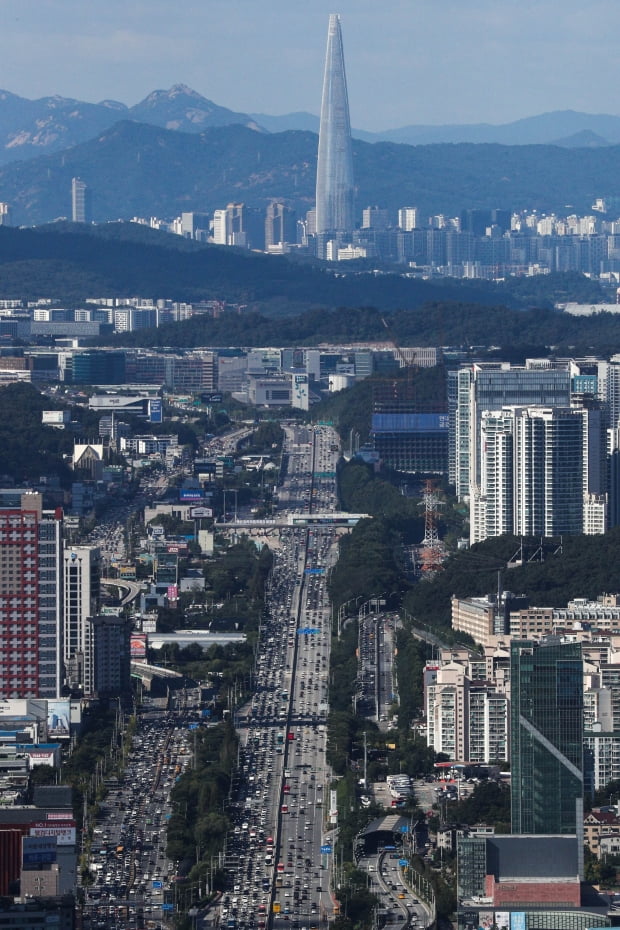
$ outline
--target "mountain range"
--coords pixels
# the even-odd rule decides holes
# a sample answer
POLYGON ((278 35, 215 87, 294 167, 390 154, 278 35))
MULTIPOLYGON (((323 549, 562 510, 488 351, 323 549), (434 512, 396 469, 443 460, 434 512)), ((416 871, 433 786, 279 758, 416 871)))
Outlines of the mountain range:
POLYGON ((131 107, 117 101, 107 100, 93 104, 69 98, 54 96, 31 100, 0 90, 0 165, 18 159, 26 159, 56 152, 86 141, 121 120, 126 119, 180 131, 198 133, 209 127, 238 124, 261 131, 252 117, 221 107, 184 85, 176 85, 167 90, 155 90, 139 103, 131 107))
MULTIPOLYGON (((611 115, 594 115, 571 110, 551 112, 502 124, 473 124, 409 125, 379 132, 371 132, 360 129, 352 129, 353 137, 369 142, 392 142, 412 145, 452 143, 500 144, 507 145, 544 144, 576 147, 583 146, 620 144, 620 117, 611 115)), ((319 117, 303 111, 280 116, 272 116, 260 113, 252 114, 252 118, 267 131, 272 132, 301 129, 319 133, 319 117)))
MULTIPOLYGON (((303 111, 277 116, 260 113, 249 114, 237 112, 217 104, 183 84, 177 84, 167 90, 155 90, 140 102, 130 107, 113 99, 90 103, 59 96, 51 96, 31 100, 0 89, 0 165, 61 151, 86 141, 121 120, 129 120, 189 133, 198 133, 212 127, 239 124, 256 131, 274 133, 293 130, 318 132, 318 116, 303 111)), ((502 124, 409 125, 380 132, 353 129, 353 137, 369 142, 390 142, 413 145, 469 142, 478 144, 493 143, 506 145, 553 144, 572 146, 601 146, 620 143, 620 116, 588 114, 567 110, 547 113, 502 124)))
MULTIPOLYGON (((71 178, 81 176, 92 194, 92 219, 97 222, 141 216, 171 218, 185 211, 210 212, 235 200, 262 209, 273 199, 285 201, 302 215, 314 204, 317 148, 316 134, 296 131, 269 134, 239 125, 211 127, 198 134, 170 130, 123 119, 88 141, 57 153, 12 163, 0 168, 0 199, 11 204, 13 223, 28 225, 48 222, 71 215, 71 178)), ((415 204, 426 217, 442 213, 452 217, 465 208, 535 209, 543 213, 590 212, 595 197, 606 197, 611 207, 620 211, 620 146, 570 148, 537 145, 509 146, 477 144, 410 145, 353 141, 358 210, 369 204, 382 204, 395 219, 397 207, 415 204)))

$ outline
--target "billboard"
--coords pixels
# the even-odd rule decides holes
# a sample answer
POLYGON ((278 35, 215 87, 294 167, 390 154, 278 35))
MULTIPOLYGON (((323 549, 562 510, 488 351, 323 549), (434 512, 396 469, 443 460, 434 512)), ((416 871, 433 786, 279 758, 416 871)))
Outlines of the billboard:
POLYGON ((178 587, 175 583, 174 585, 169 585, 167 589, 167 599, 170 601, 176 601, 178 598, 178 587))
POLYGON ((202 500, 204 496, 202 488, 180 488, 179 491, 179 501, 197 501, 202 500))
POLYGON ((526 916, 525 912, 511 912, 510 917, 510 930, 526 930, 526 916))
POLYGON ((292 380, 292 406, 299 409, 305 410, 309 410, 309 383, 308 374, 294 374, 292 380))
POLYGON ((75 845, 76 837, 75 821, 69 820, 63 823, 58 823, 51 826, 49 822, 37 823, 33 824, 29 831, 31 837, 47 838, 51 838, 55 837, 58 845, 75 845))
POLYGON ((22 861, 24 870, 40 870, 43 866, 52 864, 57 861, 57 842, 55 837, 42 838, 31 836, 24 836, 22 839, 22 861))
POLYGON ((213 515, 213 509, 206 507, 192 507, 189 512, 190 518, 194 519, 197 518, 211 518, 213 515))
POLYGON ((163 419, 163 407, 161 398, 153 398, 148 401, 148 418, 150 422, 154 422, 161 423, 163 419))
POLYGON ((495 911, 495 924, 498 930, 510 930, 510 916, 509 912, 503 911, 495 911))
POLYGON ((131 659, 144 659, 146 656, 147 638, 146 633, 132 633, 130 640, 130 653, 131 659))
POLYGON ((142 621, 142 630, 146 633, 152 632, 156 632, 156 628, 157 624, 156 620, 146 620, 146 619, 142 621))
POLYGON ((57 738, 70 738, 70 700, 48 700, 47 705, 47 726, 48 738, 52 737, 57 738))
POLYGON ((373 413, 372 418, 372 431, 377 433, 384 432, 448 432, 449 423, 448 414, 442 413, 373 413))

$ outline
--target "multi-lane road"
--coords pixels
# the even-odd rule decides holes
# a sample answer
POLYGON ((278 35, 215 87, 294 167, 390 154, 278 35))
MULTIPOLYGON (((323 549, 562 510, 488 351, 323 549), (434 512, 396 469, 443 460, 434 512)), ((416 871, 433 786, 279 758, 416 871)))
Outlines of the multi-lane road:
MULTIPOLYGON (((266 591, 266 607, 256 648, 253 697, 234 714, 240 742, 239 767, 229 805, 231 825, 221 863, 227 874, 227 887, 215 906, 195 914, 196 928, 218 925, 226 930, 316 930, 336 913, 331 884, 335 824, 330 823, 330 774, 325 758, 331 630, 327 575, 337 556, 337 528, 327 516, 337 510, 336 465, 340 453, 337 435, 330 427, 287 427, 278 497, 282 525, 292 512, 298 525, 282 526, 266 591)), ((115 868, 98 879, 89 902, 93 928, 102 915, 122 921, 123 902, 129 905, 127 926, 142 926, 141 920, 165 918, 163 891, 170 886, 175 866, 164 858, 165 828, 171 783, 190 759, 185 720, 160 714, 144 722, 124 783, 112 792, 102 825, 106 847, 123 850, 114 856, 115 868), (152 755, 150 765, 144 763, 144 755, 152 755), (147 794, 155 803, 146 803, 147 794)), ((368 664, 368 714, 385 722, 394 687, 392 675, 393 630, 382 620, 368 618, 361 628, 362 661, 368 664)), ((405 887, 394 893, 393 862, 376 865, 375 889, 384 903, 393 898, 404 922, 416 925, 416 903, 405 887)), ((106 927, 123 926, 123 922, 107 922, 106 927)), ((425 925, 422 907, 419 925, 425 925)))
MULTIPOLYGON (((227 843, 226 863, 230 876, 230 891, 222 897, 219 913, 220 924, 230 928, 314 928, 334 912, 329 883, 328 856, 320 851, 328 845, 327 807, 329 779, 325 760, 330 634, 330 614, 325 575, 335 556, 336 533, 333 526, 323 524, 282 530, 267 593, 267 608, 257 647, 254 698, 236 717, 243 749, 236 803, 236 822, 227 843)), ((312 429, 287 428, 284 452, 286 466, 279 494, 281 506, 300 516, 336 511, 335 471, 339 445, 332 429, 320 427, 312 429)))

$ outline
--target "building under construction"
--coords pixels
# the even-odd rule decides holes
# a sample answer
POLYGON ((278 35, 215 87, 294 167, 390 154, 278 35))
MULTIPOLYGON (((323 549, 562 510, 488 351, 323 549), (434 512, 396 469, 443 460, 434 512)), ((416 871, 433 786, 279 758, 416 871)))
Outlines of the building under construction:
POLYGON ((385 465, 398 471, 419 474, 441 475, 448 473, 448 417, 447 406, 435 402, 431 404, 417 400, 414 380, 409 378, 388 380, 374 385, 371 433, 373 447, 385 465))

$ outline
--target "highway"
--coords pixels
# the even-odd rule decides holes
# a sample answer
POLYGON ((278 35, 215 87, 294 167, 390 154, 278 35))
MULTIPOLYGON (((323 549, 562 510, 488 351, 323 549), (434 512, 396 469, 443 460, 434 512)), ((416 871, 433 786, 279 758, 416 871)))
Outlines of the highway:
MULTIPOLYGON (((255 672, 256 689, 252 702, 239 710, 236 720, 242 748, 238 785, 233 810, 234 825, 227 842, 226 863, 230 878, 230 889, 222 898, 217 915, 220 925, 229 928, 308 928, 315 928, 333 914, 326 855, 320 852, 328 837, 324 822, 328 807, 329 775, 325 761, 330 633, 330 613, 325 574, 335 558, 336 529, 331 525, 323 525, 311 528, 291 527, 282 531, 267 592, 267 611, 260 630, 255 672)), ((337 435, 328 427, 305 428, 287 427, 284 452, 286 465, 279 491, 280 504, 295 514, 336 511, 335 467, 339 452, 337 435)))
POLYGON ((84 887, 84 905, 82 911, 82 927, 86 930, 122 930, 147 926, 160 926, 165 889, 170 887, 177 866, 166 857, 166 824, 171 812, 170 796, 175 779, 191 763, 192 751, 186 718, 187 706, 170 711, 154 707, 141 715, 139 731, 134 737, 122 777, 106 781, 107 797, 101 803, 87 864, 93 883, 84 887))

